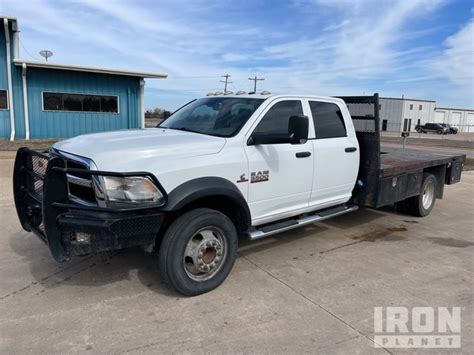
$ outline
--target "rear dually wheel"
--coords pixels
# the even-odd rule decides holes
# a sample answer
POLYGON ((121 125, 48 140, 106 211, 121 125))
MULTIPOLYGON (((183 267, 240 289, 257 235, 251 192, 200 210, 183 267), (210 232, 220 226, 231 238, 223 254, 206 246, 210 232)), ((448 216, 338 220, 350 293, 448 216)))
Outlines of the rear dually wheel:
POLYGON ((405 213, 420 217, 424 217, 430 214, 434 206, 436 198, 437 184, 437 180, 433 174, 425 173, 423 176, 423 180, 420 193, 419 195, 415 196, 399 202, 396 205, 397 210, 402 213, 405 213))

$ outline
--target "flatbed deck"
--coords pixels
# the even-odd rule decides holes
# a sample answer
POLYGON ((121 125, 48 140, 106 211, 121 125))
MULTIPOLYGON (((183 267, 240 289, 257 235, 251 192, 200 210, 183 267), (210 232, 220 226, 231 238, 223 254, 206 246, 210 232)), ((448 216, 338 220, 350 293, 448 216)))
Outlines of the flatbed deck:
POLYGON ((434 153, 427 151, 389 147, 384 147, 382 144, 380 155, 380 177, 387 177, 397 175, 403 173, 409 173, 418 171, 425 168, 459 162, 463 162, 465 159, 465 154, 434 153))
POLYGON ((351 96, 339 97, 344 100, 351 115, 359 144, 360 152, 360 166, 356 186, 353 192, 353 197, 351 202, 357 205, 377 208, 393 204, 420 195, 423 181, 427 173, 436 177, 436 185, 435 198, 442 198, 445 184, 449 185, 460 181, 462 169, 466 154, 439 153, 421 150, 380 146, 380 132, 381 128, 379 112, 380 107, 378 93, 371 96, 351 96))

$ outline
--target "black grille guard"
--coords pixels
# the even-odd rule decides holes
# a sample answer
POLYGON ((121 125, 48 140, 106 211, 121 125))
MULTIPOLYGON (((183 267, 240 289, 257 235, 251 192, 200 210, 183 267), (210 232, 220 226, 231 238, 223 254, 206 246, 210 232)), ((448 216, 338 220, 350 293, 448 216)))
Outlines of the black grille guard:
POLYGON ((79 255, 84 254, 84 248, 75 250, 65 238, 65 229, 72 228, 83 231, 88 229, 82 227, 86 224, 90 225, 92 232, 100 236, 100 248, 90 247, 86 251, 118 249, 127 246, 143 244, 143 240, 149 240, 156 235, 162 218, 153 218, 159 216, 159 209, 167 200, 166 193, 153 174, 146 172, 133 172, 123 173, 72 168, 67 168, 67 164, 64 158, 52 153, 34 151, 28 148, 20 148, 17 153, 14 167, 13 180, 14 199, 19 220, 24 230, 33 232, 48 245, 54 258, 58 261, 67 261, 71 255, 79 255), (80 204, 70 198, 66 174, 76 174, 96 176, 115 176, 119 177, 136 176, 144 176, 150 178, 160 190, 164 197, 164 203, 153 205, 112 208, 80 204), (143 225, 143 229, 138 228, 135 234, 125 227, 124 221, 133 222, 139 226, 143 225), (105 234, 113 234, 113 240, 104 242, 105 234), (124 242, 122 241, 130 236, 136 239, 124 242), (138 232, 140 237, 147 233, 147 238, 136 238, 138 232))

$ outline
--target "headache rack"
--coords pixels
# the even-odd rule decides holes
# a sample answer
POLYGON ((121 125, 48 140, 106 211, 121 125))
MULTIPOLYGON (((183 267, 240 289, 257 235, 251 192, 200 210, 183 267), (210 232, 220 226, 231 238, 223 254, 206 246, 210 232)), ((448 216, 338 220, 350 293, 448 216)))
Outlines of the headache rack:
POLYGON ((118 249, 135 245, 143 245, 154 238, 162 220, 159 210, 160 205, 141 205, 129 207, 108 207, 98 201, 95 196, 93 182, 94 177, 107 176, 125 177, 130 176, 145 176, 151 179, 162 192, 166 201, 166 193, 153 175, 145 172, 122 173, 94 170, 80 159, 74 160, 63 155, 49 152, 40 152, 25 148, 19 148, 16 157, 13 176, 14 198, 18 216, 23 229, 33 232, 48 245, 55 259, 63 262, 73 255, 80 255, 95 251, 118 249), (88 244, 78 242, 77 235, 87 231, 90 235, 88 244))
POLYGON ((377 204, 377 189, 379 177, 379 172, 381 164, 380 136, 379 97, 378 93, 371 96, 344 96, 338 97, 345 101, 351 116, 359 144, 360 154, 360 164, 357 181, 359 182, 354 190, 352 200, 355 204, 375 207, 377 204))

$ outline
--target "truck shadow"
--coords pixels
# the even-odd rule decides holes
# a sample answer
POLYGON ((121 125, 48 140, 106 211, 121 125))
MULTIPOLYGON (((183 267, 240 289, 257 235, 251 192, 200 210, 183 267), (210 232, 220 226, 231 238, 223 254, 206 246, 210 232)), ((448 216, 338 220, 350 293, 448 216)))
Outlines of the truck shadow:
POLYGON ((96 288, 126 281, 133 283, 137 281, 150 290, 166 296, 177 297, 177 293, 166 285, 161 279, 159 273, 157 255, 146 253, 140 248, 131 248, 110 252, 105 252, 83 257, 75 257, 65 263, 58 263, 54 261, 47 247, 30 235, 26 233, 19 232, 12 235, 9 241, 11 249, 27 263, 33 280, 30 285, 26 285, 17 291, 30 289, 33 285, 38 295, 63 286, 75 286, 96 288))
MULTIPOLYGON (((151 291, 170 297, 180 297, 178 293, 169 287, 161 280, 158 267, 158 258, 156 254, 145 253, 141 248, 132 248, 109 252, 105 252, 83 257, 76 257, 65 263, 58 263, 53 260, 46 245, 28 233, 19 231, 10 235, 9 242, 11 250, 22 258, 22 262, 27 263, 33 280, 30 285, 26 285, 21 289, 13 292, 26 290, 33 286, 38 295, 63 286, 75 286, 97 288, 125 281, 133 283, 137 281, 151 291)), ((245 257, 262 251, 284 246, 289 243, 295 243, 302 238, 311 238, 316 243, 326 237, 325 231, 334 227, 342 229, 347 229, 371 223, 376 219, 386 216, 390 209, 386 212, 367 209, 362 209, 356 212, 282 233, 257 241, 239 240, 239 250, 238 257, 245 257)))
POLYGON ((344 229, 348 229, 360 226, 366 224, 371 223, 378 219, 385 217, 390 214, 395 213, 395 207, 389 206, 381 209, 376 210, 374 209, 361 207, 360 209, 354 212, 350 213, 334 218, 328 219, 319 223, 330 226, 344 229))

